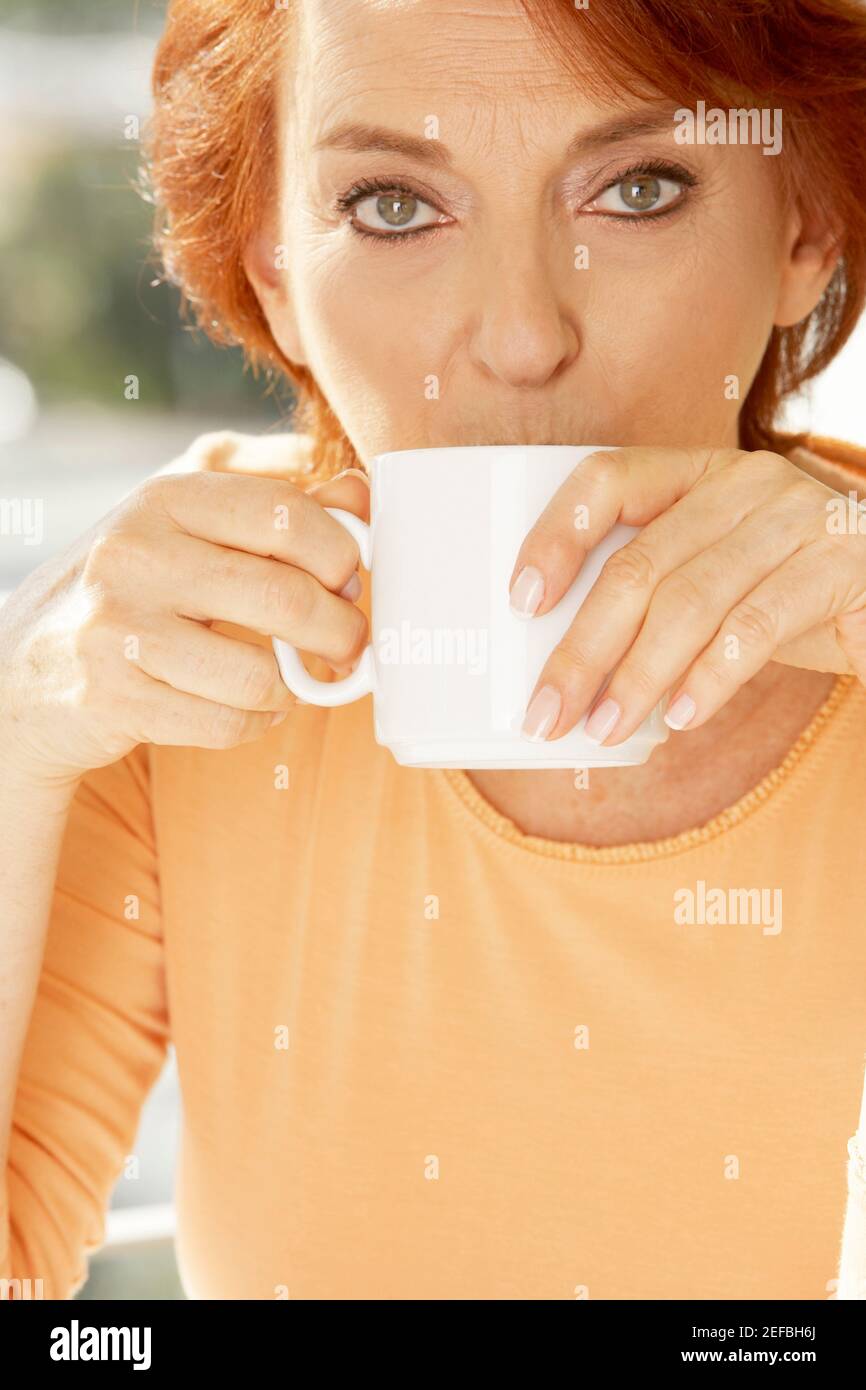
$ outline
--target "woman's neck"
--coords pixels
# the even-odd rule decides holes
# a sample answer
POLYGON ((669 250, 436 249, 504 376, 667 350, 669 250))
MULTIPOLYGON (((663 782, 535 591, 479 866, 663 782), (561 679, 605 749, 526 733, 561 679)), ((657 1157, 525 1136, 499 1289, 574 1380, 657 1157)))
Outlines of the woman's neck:
POLYGON ((526 834, 600 847, 664 838, 701 825, 738 800, 779 764, 829 695, 836 678, 832 675, 770 663, 739 691, 709 722, 692 732, 673 733, 665 743, 656 748, 647 763, 636 767, 590 769, 588 775, 577 780, 572 770, 467 770, 467 774, 482 796, 526 834))

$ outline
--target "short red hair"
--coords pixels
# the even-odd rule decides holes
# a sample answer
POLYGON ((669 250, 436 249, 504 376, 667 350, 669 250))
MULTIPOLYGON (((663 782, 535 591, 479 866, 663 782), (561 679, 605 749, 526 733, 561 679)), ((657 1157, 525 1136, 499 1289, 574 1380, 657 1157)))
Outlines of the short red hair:
MULTIPOLYGON (((785 185, 808 207, 830 208, 843 256, 818 306, 801 324, 773 331, 761 366, 741 409, 740 440, 744 449, 779 448, 794 437, 780 435, 775 423, 782 400, 825 368, 851 334, 866 301, 866 202, 863 195, 863 157, 866 150, 866 10, 858 0, 719 0, 711 5, 678 0, 593 0, 584 11, 569 0, 521 0, 531 23, 583 84, 645 96, 652 88, 682 105, 767 105, 785 112, 785 185), (594 74, 587 72, 587 51, 597 63, 594 74)), ((243 266, 243 253, 263 206, 276 196, 277 150, 274 83, 290 50, 285 26, 292 23, 291 7, 278 9, 273 0, 171 0, 153 71, 154 110, 145 139, 145 175, 157 212, 155 243, 169 279, 178 286, 198 325, 217 343, 241 345, 252 366, 287 375, 298 393, 297 427, 312 435, 315 476, 326 476, 360 461, 309 370, 286 359, 275 342, 243 266)))

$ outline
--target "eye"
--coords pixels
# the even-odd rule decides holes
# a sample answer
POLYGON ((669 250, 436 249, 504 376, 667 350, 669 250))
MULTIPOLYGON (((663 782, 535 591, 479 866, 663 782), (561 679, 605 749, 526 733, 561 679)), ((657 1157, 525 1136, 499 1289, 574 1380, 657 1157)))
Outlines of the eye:
POLYGON ((644 169, 630 171, 608 187, 582 210, 627 219, 647 219, 672 210, 684 200, 687 188, 695 185, 696 179, 686 171, 644 169))
POLYGON ((351 210, 353 214, 349 224, 358 235, 372 236, 381 239, 407 239, 412 235, 434 228, 446 220, 442 213, 407 187, 397 184, 373 184, 362 181, 337 201, 338 210, 345 212, 351 210))

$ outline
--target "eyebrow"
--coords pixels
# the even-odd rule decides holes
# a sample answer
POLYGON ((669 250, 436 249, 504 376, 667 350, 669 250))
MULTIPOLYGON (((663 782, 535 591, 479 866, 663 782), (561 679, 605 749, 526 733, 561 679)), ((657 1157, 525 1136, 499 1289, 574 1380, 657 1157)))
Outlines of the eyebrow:
MULTIPOLYGON (((441 140, 414 136, 383 126, 352 122, 346 122, 323 134, 313 145, 313 152, 325 149, 341 149, 356 152, 391 152, 439 168, 453 168, 453 156, 441 140)), ((565 149, 565 158, 574 158, 635 137, 673 129, 673 111, 668 105, 662 109, 655 107, 639 112, 623 112, 587 131, 580 132, 571 139, 565 149)))

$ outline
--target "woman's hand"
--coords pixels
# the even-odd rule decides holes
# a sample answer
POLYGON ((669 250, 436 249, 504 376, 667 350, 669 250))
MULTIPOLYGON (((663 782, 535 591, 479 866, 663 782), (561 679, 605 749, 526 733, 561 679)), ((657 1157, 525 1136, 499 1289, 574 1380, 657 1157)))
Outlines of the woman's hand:
POLYGON ((570 587, 588 551, 619 521, 644 529, 609 559, 562 640, 547 660, 530 699, 523 732, 537 739, 563 736, 579 721, 609 672, 613 675, 587 719, 586 734, 610 746, 630 736, 667 692, 672 694, 665 718, 673 729, 700 727, 770 660, 811 669, 855 674, 866 683, 866 512, 778 454, 727 449, 625 448, 588 456, 555 495, 522 544, 511 579, 512 605, 527 617, 548 613, 570 587))
MULTIPOLYGON (((265 476, 205 470, 193 451, 190 470, 181 462, 142 484, 66 552, 37 568, 0 608, 0 753, 5 774, 32 786, 73 784, 86 770, 116 761, 141 742, 226 748, 258 738, 296 702, 281 680, 272 648, 213 630, 216 620, 286 640, 343 671, 359 659, 368 638, 366 617, 352 602, 360 591, 357 544, 323 507, 330 504, 368 515, 368 487, 353 476, 325 484, 314 497, 274 474, 273 441, 268 441, 265 476)), ((245 440, 247 458, 256 443, 245 440)))

